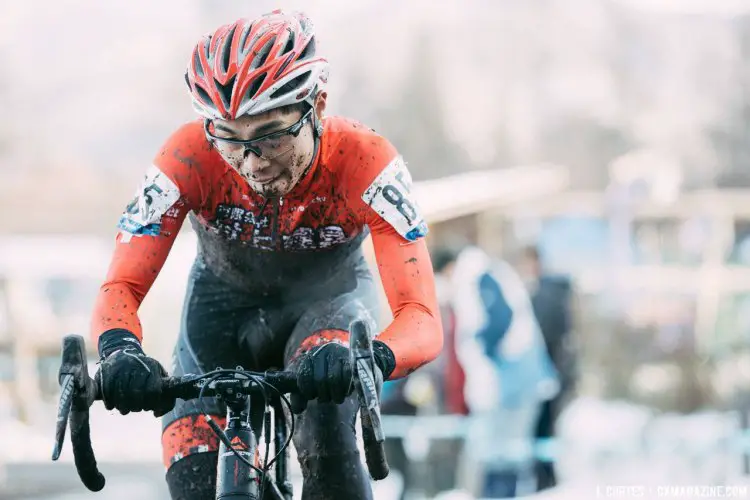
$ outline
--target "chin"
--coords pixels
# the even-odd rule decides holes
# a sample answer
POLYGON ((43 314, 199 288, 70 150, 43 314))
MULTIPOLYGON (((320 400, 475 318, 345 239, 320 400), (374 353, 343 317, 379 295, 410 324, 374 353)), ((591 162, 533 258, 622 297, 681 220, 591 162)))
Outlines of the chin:
POLYGON ((265 197, 277 197, 286 195, 290 191, 293 186, 286 178, 281 178, 271 183, 263 184, 257 183, 250 181, 250 185, 253 190, 265 197))
POLYGON ((299 175, 292 177, 288 171, 283 173, 280 177, 271 183, 263 184, 255 182, 250 179, 246 179, 253 190, 264 197, 277 197, 284 196, 290 192, 297 184, 300 179, 299 175))

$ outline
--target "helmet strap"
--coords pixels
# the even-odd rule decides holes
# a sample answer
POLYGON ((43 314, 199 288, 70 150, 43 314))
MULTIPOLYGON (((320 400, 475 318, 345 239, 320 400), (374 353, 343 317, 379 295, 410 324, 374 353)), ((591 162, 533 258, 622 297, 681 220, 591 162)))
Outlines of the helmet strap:
POLYGON ((319 138, 323 136, 322 135, 324 130, 322 122, 317 116, 314 112, 313 114, 315 115, 313 123, 314 130, 316 137, 316 145, 319 138))
POLYGON ((318 117, 315 108, 315 100, 319 93, 317 92, 311 93, 313 97, 309 96, 304 100, 311 106, 313 110, 313 114, 312 123, 314 132, 316 139, 322 137, 323 132, 324 128, 322 122, 318 117))

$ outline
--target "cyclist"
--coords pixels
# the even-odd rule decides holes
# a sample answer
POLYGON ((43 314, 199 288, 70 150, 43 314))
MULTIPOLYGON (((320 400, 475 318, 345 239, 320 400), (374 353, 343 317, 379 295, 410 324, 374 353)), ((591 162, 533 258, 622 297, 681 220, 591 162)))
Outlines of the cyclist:
MULTIPOLYGON (((138 308, 161 268, 187 214, 199 240, 198 254, 190 273, 179 335, 173 352, 173 374, 201 373, 219 366, 260 370, 281 368, 297 370, 301 395, 292 402, 299 417, 294 442, 304 476, 302 498, 372 498, 371 487, 357 453, 354 421, 358 407, 353 397, 346 329, 354 318, 371 318, 378 309, 377 291, 360 246, 370 232, 381 278, 394 318, 373 343, 377 365, 384 379, 400 378, 435 358, 443 345, 431 264, 424 238, 428 230, 410 191, 411 178, 403 159, 386 139, 354 120, 324 115, 329 62, 318 52, 312 22, 303 14, 276 10, 257 19, 241 19, 201 38, 189 58, 186 81, 198 119, 179 127, 160 149, 135 196, 122 215, 111 265, 96 302, 91 328, 102 358, 99 371, 106 407, 122 412, 151 411, 163 418, 162 446, 171 498, 213 499, 218 442, 194 401, 163 401, 160 395, 163 366, 143 353, 138 308)), ((208 411, 223 426, 224 406, 213 400, 208 411)))

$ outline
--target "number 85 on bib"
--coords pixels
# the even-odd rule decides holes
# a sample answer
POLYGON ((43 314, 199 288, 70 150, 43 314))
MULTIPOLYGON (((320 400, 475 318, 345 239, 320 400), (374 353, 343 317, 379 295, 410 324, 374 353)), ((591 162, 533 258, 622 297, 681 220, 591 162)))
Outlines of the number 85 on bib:
POLYGON ((380 215, 384 219, 403 237, 409 241, 414 241, 425 236, 428 231, 427 226, 411 191, 412 181, 411 176, 401 156, 397 156, 391 161, 366 190, 362 196, 362 200, 380 215))

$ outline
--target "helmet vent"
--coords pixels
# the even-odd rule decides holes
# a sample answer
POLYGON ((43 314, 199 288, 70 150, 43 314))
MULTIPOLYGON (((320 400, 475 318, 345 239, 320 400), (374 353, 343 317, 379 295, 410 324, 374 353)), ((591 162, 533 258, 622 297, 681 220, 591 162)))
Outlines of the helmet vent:
POLYGON ((244 54, 247 50, 246 43, 250 33, 251 33, 253 26, 252 24, 248 24, 245 28, 241 34, 238 46, 240 52, 244 54))
POLYGON ((206 91, 203 87, 197 84, 194 85, 195 90, 200 98, 200 99, 204 104, 209 106, 212 108, 214 107, 212 101, 212 100, 206 91))
POLYGON ((279 56, 281 56, 288 53, 293 49, 294 45, 294 33, 291 29, 287 29, 288 36, 287 41, 285 45, 283 50, 279 53, 279 56))
POLYGON ((223 42, 221 58, 222 66, 221 65, 222 72, 226 73, 228 71, 230 60, 232 43, 236 29, 236 25, 234 25, 224 39, 223 42))
POLYGON ((203 66, 200 59, 199 53, 197 50, 194 52, 193 59, 193 68, 194 66, 196 72, 201 79, 205 78, 205 75, 203 66))
POLYGON ((272 36, 264 45, 258 52, 252 61, 250 68, 253 70, 258 68, 263 65, 266 61, 272 47, 276 40, 276 36, 272 36))
POLYGON ((231 100, 231 97, 234 85, 235 80, 235 76, 232 76, 229 80, 226 85, 222 85, 218 80, 214 79, 215 84, 225 109, 229 109, 231 100))
POLYGON ((294 91, 303 85, 309 77, 312 72, 308 71, 291 80, 275 91, 270 95, 271 99, 274 99, 283 95, 294 91))
POLYGON ((294 58, 294 54, 290 53, 279 67, 274 76, 274 79, 278 78, 281 74, 286 68, 292 60, 294 58))
POLYGON ((246 95, 246 99, 254 99, 255 95, 262 85, 264 81, 267 74, 265 73, 255 79, 250 86, 246 95))
POLYGON ((312 57, 315 55, 316 48, 316 44, 315 37, 312 37, 307 44, 301 53, 298 59, 303 60, 307 58, 312 57))

